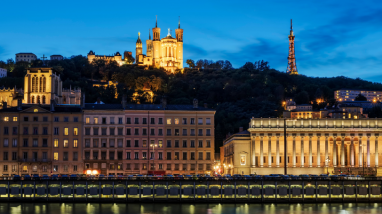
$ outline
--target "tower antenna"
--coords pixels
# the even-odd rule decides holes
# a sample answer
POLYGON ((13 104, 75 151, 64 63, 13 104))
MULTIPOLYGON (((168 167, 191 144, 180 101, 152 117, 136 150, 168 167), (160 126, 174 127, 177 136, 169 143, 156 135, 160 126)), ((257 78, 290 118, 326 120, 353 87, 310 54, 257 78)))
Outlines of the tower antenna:
POLYGON ((157 14, 156 16, 156 29, 157 27, 157 14))
POLYGON ((180 17, 179 15, 178 28, 179 30, 180 28, 180 17))
POLYGON ((150 27, 149 29, 149 40, 151 40, 150 27))
POLYGON ((296 63, 295 52, 295 48, 294 41, 295 37, 293 33, 292 18, 291 21, 290 33, 288 37, 289 39, 289 51, 288 60, 287 73, 293 75, 298 75, 298 72, 296 63))

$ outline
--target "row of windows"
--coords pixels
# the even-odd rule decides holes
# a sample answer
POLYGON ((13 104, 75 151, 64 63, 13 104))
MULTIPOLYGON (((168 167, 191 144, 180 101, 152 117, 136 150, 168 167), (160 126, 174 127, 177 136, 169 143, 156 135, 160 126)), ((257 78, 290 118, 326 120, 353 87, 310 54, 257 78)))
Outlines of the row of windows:
MULTIPOLYGON (((115 124, 115 117, 109 117, 109 123, 108 123, 107 118, 108 117, 102 117, 100 122, 98 117, 93 117, 92 124, 109 124, 115 124)), ((180 124, 180 119, 182 123, 184 125, 188 124, 188 118, 181 118, 183 119, 177 118, 167 118, 166 120, 166 124, 169 125, 173 124, 177 125, 180 124)), ((134 124, 146 124, 148 123, 147 118, 133 118, 134 120, 134 124)), ((205 122, 206 126, 211 124, 211 119, 206 117, 205 122)), ((132 118, 126 118, 126 124, 132 124, 132 118)), ((156 118, 150 118, 150 124, 156 124, 156 118)), ((195 118, 190 118, 189 120, 189 124, 195 124, 195 118)), ((118 124, 123 124, 123 119, 122 117, 118 117, 118 124)), ((198 123, 199 125, 203 125, 203 118, 198 118, 198 123)), ((86 117, 85 120, 85 124, 90 124, 90 117, 86 117)), ((163 124, 163 118, 157 118, 158 120, 158 124, 163 124)))
POLYGON ((140 152, 126 152, 126 154, 124 158, 123 156, 123 152, 113 152, 115 151, 103 152, 93 151, 91 157, 91 152, 85 151, 85 160, 124 160, 122 159, 131 160, 147 160, 147 154, 151 155, 150 156, 150 160, 186 160, 199 160, 211 160, 211 154, 210 152, 206 152, 204 157, 204 152, 168 152, 166 153, 166 157, 163 156, 163 152, 156 152, 158 153, 152 152, 140 152), (195 154, 199 155, 196 158, 195 154), (182 157, 180 157, 180 154, 182 154, 182 157))
MULTIPOLYGON (((29 143, 29 139, 23 139, 23 143, 22 146, 25 147, 30 147, 28 146, 36 147, 40 147, 38 146, 44 147, 48 147, 48 139, 42 139, 41 145, 38 140, 39 139, 34 139, 33 138, 31 146, 29 143)), ((64 139, 62 144, 64 148, 68 148, 69 146, 69 140, 65 139, 64 139)), ((9 147, 9 139, 5 138, 3 141, 3 147, 9 147)), ((58 139, 54 139, 53 142, 53 146, 56 148, 60 147, 59 146, 59 141, 58 139)), ((75 148, 79 147, 78 146, 78 140, 76 139, 74 139, 72 143, 72 147, 75 148)), ((17 139, 12 139, 12 147, 17 147, 17 139)))
MULTIPOLYGON (((23 135, 27 135, 31 134, 35 135, 39 135, 38 127, 33 127, 32 129, 32 133, 29 133, 29 127, 23 127, 23 135)), ((43 127, 41 135, 48 135, 48 127, 43 127)), ((69 134, 69 128, 65 128, 67 127, 63 128, 63 134, 66 136, 70 135, 69 134)), ((17 135, 18 133, 18 128, 16 127, 12 127, 12 133, 13 135, 17 135)), ((53 130, 53 134, 55 135, 59 135, 59 129, 58 127, 54 127, 53 130)), ((79 133, 79 129, 77 128, 73 128, 73 135, 77 136, 79 133)), ((9 127, 4 127, 4 131, 3 133, 4 135, 8 135, 9 133, 9 127)))
MULTIPOLYGON (((117 129, 117 133, 115 132, 116 128, 105 128, 93 127, 92 129, 90 128, 85 128, 85 135, 115 135, 123 135, 123 128, 119 128, 117 129), (91 133, 91 130, 93 130, 93 133, 91 133), (101 128, 101 133, 99 132, 100 130, 101 128)), ((146 135, 150 134, 152 136, 156 135, 156 131, 154 128, 150 129, 150 133, 149 134, 146 128, 142 128, 140 132, 140 128, 135 128, 134 131, 134 135, 146 135)), ((196 129, 182 129, 182 136, 188 136, 186 135, 194 136, 196 135, 195 130, 196 129)), ((180 129, 174 129, 174 133, 172 129, 166 129, 166 135, 171 137, 172 133, 176 136, 180 136, 180 129)), ((132 129, 127 127, 126 131, 126 135, 132 135, 132 129)), ((205 135, 207 136, 211 136, 211 129, 205 129, 205 135)), ((157 131, 157 135, 159 136, 163 136, 163 129, 158 129, 157 131)), ((203 136, 203 129, 198 129, 198 136, 203 136)))
MULTIPOLYGON (((30 118, 28 116, 24 116, 23 119, 24 122, 32 121, 33 122, 38 122, 40 117, 36 116, 31 117, 31 121, 30 118)), ((16 122, 18 121, 18 117, 17 116, 9 117, 7 116, 3 118, 3 121, 8 122, 11 120, 11 121, 16 122)), ((60 122, 66 122, 70 122, 70 121, 69 117, 63 117, 63 121, 62 121, 60 122)), ((42 122, 48 122, 48 117, 44 117, 46 116, 42 117, 42 122)), ((59 117, 54 117, 54 122, 59 122, 60 123, 59 117)), ((73 117, 73 122, 79 122, 78 117, 73 117)), ((37 110, 36 108, 35 110, 37 110)))
MULTIPOLYGON (((195 168, 196 164, 168 164, 158 163, 156 164, 150 164, 150 169, 152 170, 156 169, 163 170, 185 170, 183 171, 190 170, 195 170, 195 168), (166 166, 166 168, 163 167, 166 166)), ((147 164, 145 163, 140 164, 138 163, 132 164, 128 163, 126 164, 121 163, 115 164, 111 163, 108 167, 109 170, 138 170, 142 169, 143 170, 147 170, 147 164), (125 165, 125 169, 123 166, 125 165)), ((99 169, 107 169, 107 164, 105 163, 97 164, 99 163, 94 163, 92 164, 92 168, 89 166, 91 166, 90 162, 85 164, 85 169, 99 169)), ((204 166, 206 166, 206 170, 211 170, 211 164, 198 164, 198 170, 204 170, 204 166)))
MULTIPOLYGON (((32 170, 32 172, 38 172, 38 170, 39 166, 35 165, 29 168, 29 166, 28 165, 24 165, 23 167, 22 165, 22 172, 29 172, 27 171, 31 168, 32 170)), ((46 165, 43 165, 39 167, 42 172, 46 172, 48 171, 48 167, 46 165)), ((13 172, 17 172, 17 165, 9 165, 12 167, 11 170, 13 172)), ((62 167, 64 172, 67 172, 68 170, 68 165, 63 165, 62 167)), ((8 172, 8 165, 4 165, 3 168, 3 172, 8 172)), ((58 165, 53 165, 53 171, 56 172, 58 171, 58 165)), ((73 171, 76 172, 78 169, 77 165, 74 165, 73 167, 73 171)))
MULTIPOLYGON (((121 139, 117 139, 117 144, 115 144, 115 139, 109 139, 109 142, 107 142, 107 139, 101 139, 101 143, 100 144, 99 139, 93 139, 92 143, 90 139, 85 139, 85 147, 90 148, 90 147, 97 148, 101 147, 104 148, 114 147, 123 148, 123 140, 121 139)), ((147 148, 148 146, 153 147, 163 148, 163 141, 158 139, 158 143, 155 143, 155 140, 151 140, 149 145, 147 144, 147 140, 133 140, 135 141, 130 140, 126 140, 126 147, 147 148)), ((194 148, 196 147, 195 142, 195 140, 189 140, 191 141, 184 140, 181 142, 178 140, 173 141, 169 140, 167 140, 166 145, 167 149, 172 147, 177 148, 183 147, 181 148, 188 148, 186 147, 194 148)), ((211 141, 207 139, 204 143, 203 140, 199 140, 197 144, 198 149, 199 148, 211 148, 211 141)))
MULTIPOLYGON (((62 152, 62 156, 60 160, 59 154, 59 152, 55 152, 54 151, 53 156, 54 161, 58 161, 62 160, 63 161, 68 161, 69 159, 69 153, 67 152, 62 152)), ((73 152, 72 161, 78 161, 78 152, 73 152)))

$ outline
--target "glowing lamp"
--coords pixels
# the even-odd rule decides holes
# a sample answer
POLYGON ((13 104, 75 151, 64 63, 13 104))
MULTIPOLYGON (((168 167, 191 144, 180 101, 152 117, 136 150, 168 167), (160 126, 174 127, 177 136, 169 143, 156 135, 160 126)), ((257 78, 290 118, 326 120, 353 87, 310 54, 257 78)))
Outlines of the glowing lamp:
POLYGON ((94 175, 98 174, 98 171, 97 170, 93 170, 92 172, 94 175))
POLYGON ((87 174, 91 174, 92 171, 91 170, 87 170, 86 173, 87 174))

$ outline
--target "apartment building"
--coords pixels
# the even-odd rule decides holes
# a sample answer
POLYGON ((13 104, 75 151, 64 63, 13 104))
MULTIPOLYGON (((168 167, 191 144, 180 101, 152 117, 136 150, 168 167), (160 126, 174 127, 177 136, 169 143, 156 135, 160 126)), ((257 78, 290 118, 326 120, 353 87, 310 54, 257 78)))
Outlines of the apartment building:
POLYGON ((343 101, 355 101, 355 98, 360 94, 361 94, 367 98, 367 101, 373 102, 382 101, 382 91, 374 90, 354 89, 342 89, 334 91, 334 98, 338 101, 342 102, 343 101))
POLYGON ((29 62, 29 63, 34 60, 37 60, 37 56, 35 54, 31 53, 17 53, 15 59, 16 59, 15 61, 17 62, 22 61, 29 62))
POLYGON ((82 163, 80 137, 82 134, 82 124, 81 109, 79 106, 73 107, 46 106, 34 105, 21 105, 20 99, 18 107, 4 108, 0 110, 0 128, 3 134, 0 137, 0 142, 2 142, 2 152, 0 152, 0 169, 3 176, 16 174, 20 175, 29 174, 69 174, 82 172, 82 163))
POLYGON ((121 175, 125 174, 123 164, 124 157, 126 146, 124 143, 124 125, 125 115, 121 104, 85 104, 85 108, 83 108, 84 128, 83 145, 84 149, 83 151, 85 170, 84 168, 84 173, 88 174, 121 175))

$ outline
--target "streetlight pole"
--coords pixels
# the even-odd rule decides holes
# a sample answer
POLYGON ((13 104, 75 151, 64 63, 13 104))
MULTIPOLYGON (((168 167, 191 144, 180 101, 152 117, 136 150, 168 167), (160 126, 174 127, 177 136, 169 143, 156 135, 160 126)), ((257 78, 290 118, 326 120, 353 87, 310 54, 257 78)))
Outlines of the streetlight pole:
POLYGON ((287 175, 287 141, 286 126, 286 118, 284 118, 284 175, 287 175))

